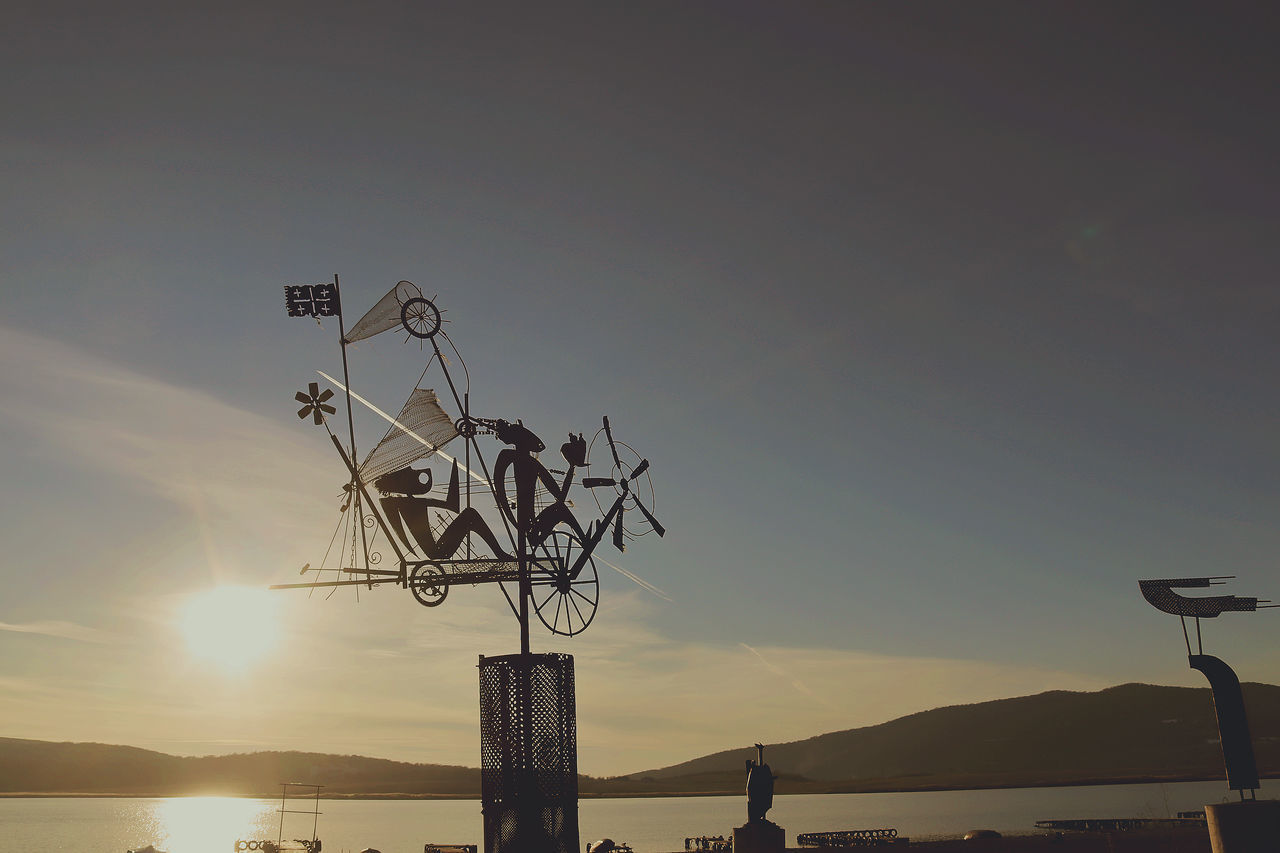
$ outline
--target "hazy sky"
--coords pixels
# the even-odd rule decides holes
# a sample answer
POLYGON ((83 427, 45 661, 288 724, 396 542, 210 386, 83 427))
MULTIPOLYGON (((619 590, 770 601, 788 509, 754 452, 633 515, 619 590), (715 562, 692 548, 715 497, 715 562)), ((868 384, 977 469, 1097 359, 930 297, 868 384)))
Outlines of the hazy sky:
MULTIPOLYGON (((666 601, 602 566, 602 610, 586 634, 566 641, 535 629, 533 647, 577 655, 581 770, 598 775, 635 771, 734 746, 790 740, 947 704, 1132 681, 1203 685, 1184 662, 1179 625, 1140 599, 1138 578, 1234 573, 1234 593, 1280 599, 1280 396, 1276 21, 1226 5, 1086 3, 594 3, 222 4, 199 13, 170 6, 23 4, 0 33, 2 152, 0 498, 0 736, 129 743, 179 754, 292 748, 479 765, 476 656, 517 651, 516 625, 495 588, 460 588, 430 611, 398 589, 322 597, 277 592, 273 616, 242 619, 241 636, 279 635, 273 653, 238 675, 197 659, 181 640, 182 603, 218 585, 291 582, 328 544, 345 474, 322 431, 295 418, 294 391, 340 366, 336 324, 286 318, 281 286, 341 277, 350 320, 403 278, 436 295, 471 374, 474 412, 526 422, 554 449, 568 430, 592 432, 603 414, 650 461, 666 536, 603 555, 665 591, 666 601)), ((1273 611, 1206 622, 1206 646, 1247 680, 1280 682, 1279 616, 1273 611)), ((423 366, 423 352, 388 335, 352 351, 352 385, 384 408, 397 409, 423 366)), ((367 417, 356 424, 366 447, 382 430, 367 417)))

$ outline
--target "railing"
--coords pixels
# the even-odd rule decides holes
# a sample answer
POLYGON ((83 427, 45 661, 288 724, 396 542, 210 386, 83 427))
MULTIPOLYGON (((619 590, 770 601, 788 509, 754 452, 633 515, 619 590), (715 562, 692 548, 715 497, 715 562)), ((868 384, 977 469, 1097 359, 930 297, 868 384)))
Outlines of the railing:
POLYGON ((908 843, 908 839, 898 837, 896 828, 885 828, 881 829, 871 829, 804 833, 797 835, 797 844, 802 847, 843 848, 898 843, 908 843))
POLYGON ((1109 818, 1050 820, 1040 820, 1035 822, 1036 828, 1063 831, 1096 832, 1123 832, 1146 829, 1173 828, 1184 826, 1204 826, 1204 817, 1183 817, 1181 812, 1179 818, 1109 818))

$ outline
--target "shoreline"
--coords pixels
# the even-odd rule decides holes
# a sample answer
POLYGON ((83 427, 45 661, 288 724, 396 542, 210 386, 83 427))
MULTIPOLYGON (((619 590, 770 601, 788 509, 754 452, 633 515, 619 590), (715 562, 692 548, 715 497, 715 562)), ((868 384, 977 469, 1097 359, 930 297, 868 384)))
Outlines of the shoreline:
MULTIPOLYGON (((1153 785, 1189 782, 1226 782, 1224 777, 1180 777, 1135 777, 1065 781, 1057 780, 1018 784, 1009 783, 903 786, 867 784, 863 785, 833 785, 814 790, 775 791, 775 796, 793 796, 890 793, 895 794, 1054 788, 1097 787, 1116 785, 1153 785)), ((279 789, 258 793, 232 793, 213 791, 164 792, 0 791, 0 799, 23 798, 74 798, 159 799, 209 797, 225 797, 245 799, 280 799, 279 789)), ((698 791, 662 790, 638 791, 579 791, 579 799, 631 799, 742 796, 743 790, 735 788, 698 791)), ((330 792, 321 793, 319 799, 327 800, 481 800, 480 793, 350 792, 330 792)), ((1262 780, 1280 779, 1280 774, 1262 774, 1262 780)))

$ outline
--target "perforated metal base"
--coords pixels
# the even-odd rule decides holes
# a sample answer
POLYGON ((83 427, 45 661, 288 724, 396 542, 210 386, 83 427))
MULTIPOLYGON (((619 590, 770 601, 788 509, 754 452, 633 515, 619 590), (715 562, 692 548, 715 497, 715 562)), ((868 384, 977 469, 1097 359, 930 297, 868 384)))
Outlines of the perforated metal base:
POLYGON ((516 655, 480 658, 480 687, 482 774, 482 802, 486 853, 576 853, 580 850, 577 809, 576 705, 573 656, 562 654, 516 655))

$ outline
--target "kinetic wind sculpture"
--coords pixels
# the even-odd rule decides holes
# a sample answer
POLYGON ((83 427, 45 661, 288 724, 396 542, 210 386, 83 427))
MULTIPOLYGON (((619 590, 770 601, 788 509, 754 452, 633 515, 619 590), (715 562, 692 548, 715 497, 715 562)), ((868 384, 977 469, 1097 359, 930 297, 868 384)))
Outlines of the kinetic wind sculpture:
MULTIPOLYGON (((607 533, 620 551, 628 541, 651 532, 666 533, 654 514, 650 462, 614 436, 608 416, 591 441, 572 433, 559 449, 566 468, 549 468, 538 458, 545 445, 522 421, 477 417, 470 411, 470 374, 445 330, 441 309, 412 283, 401 280, 348 331, 344 330, 337 276, 332 283, 284 288, 289 316, 338 317, 343 359, 343 382, 319 374, 346 393, 349 437, 346 447, 329 426, 334 393, 313 382, 296 394, 298 417, 325 428, 347 471, 336 541, 341 541, 337 579, 275 585, 272 589, 396 585, 430 608, 442 604, 454 585, 496 584, 520 624, 520 655, 480 658, 482 777, 486 852, 571 853, 578 851, 575 693, 572 656, 529 653, 530 609, 551 632, 565 636, 580 634, 592 621, 600 599, 594 552, 607 533), (398 415, 390 416, 350 390, 347 345, 394 329, 429 352, 426 366, 398 415), (584 476, 580 485, 591 492, 601 516, 583 527, 574 514, 570 492, 579 469, 588 469, 590 454, 603 452, 610 476, 584 476), (385 434, 361 462, 356 449, 351 400, 359 401, 391 424, 385 434), (459 415, 451 419, 434 390, 420 387, 435 366, 459 415), (502 445, 491 468, 480 439, 491 437, 502 445), (396 568, 382 566, 382 543, 396 555, 396 568), (461 460, 443 450, 458 437, 463 438, 461 460), (462 369, 460 388, 441 342, 462 369), (440 478, 426 465, 442 465, 440 478)), ((303 571, 328 571, 329 552, 318 568, 304 566, 303 571)))
POLYGON ((1259 784, 1257 766, 1239 680, 1232 668, 1216 656, 1203 654, 1200 618, 1215 618, 1225 612, 1253 612, 1260 608, 1277 606, 1255 598, 1230 595, 1198 597, 1188 597, 1175 593, 1174 589, 1207 588, 1224 582, 1233 576, 1141 580, 1139 586, 1143 597, 1160 611, 1180 616, 1190 667, 1203 673, 1210 683, 1230 789, 1239 791, 1243 801, 1246 789, 1254 800, 1259 784), (1196 650, 1193 654, 1186 623, 1186 617, 1193 617, 1197 636, 1196 650))

